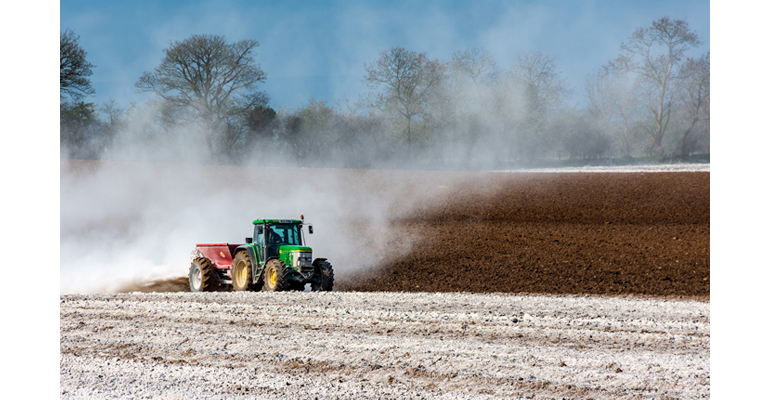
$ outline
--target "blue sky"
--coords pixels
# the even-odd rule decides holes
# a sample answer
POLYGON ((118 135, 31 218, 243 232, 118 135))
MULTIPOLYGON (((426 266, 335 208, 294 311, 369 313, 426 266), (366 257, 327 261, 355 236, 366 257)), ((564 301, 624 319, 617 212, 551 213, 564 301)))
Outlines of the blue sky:
POLYGON ((262 88, 270 94, 272 107, 298 108, 312 98, 335 104, 347 100, 354 101, 367 90, 361 81, 364 74, 364 64, 373 62, 381 51, 396 46, 427 53, 428 57, 448 61, 453 52, 479 46, 490 51, 500 68, 507 69, 515 63, 517 54, 529 51, 539 51, 556 58, 558 67, 573 90, 573 101, 581 101, 585 76, 616 56, 620 45, 637 27, 645 27, 661 17, 685 18, 704 42, 692 55, 698 55, 710 50, 710 6, 706 0, 656 1, 328 1, 254 1, 232 0, 200 1, 121 1, 65 0, 60 2, 60 30, 71 29, 80 36, 80 43, 95 66, 91 79, 96 94, 86 100, 100 103, 113 98, 120 108, 148 99, 150 94, 136 92, 134 84, 142 73, 156 68, 170 42, 201 33, 223 35, 230 41, 253 39, 259 42, 256 59, 269 76, 262 88))

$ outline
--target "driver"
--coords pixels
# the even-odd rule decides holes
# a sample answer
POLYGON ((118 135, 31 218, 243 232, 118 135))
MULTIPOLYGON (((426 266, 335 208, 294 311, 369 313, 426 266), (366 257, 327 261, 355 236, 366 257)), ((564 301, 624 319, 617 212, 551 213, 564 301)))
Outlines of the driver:
POLYGON ((277 244, 281 243, 282 240, 280 235, 272 228, 271 227, 269 232, 268 239, 268 243, 271 244, 277 244))

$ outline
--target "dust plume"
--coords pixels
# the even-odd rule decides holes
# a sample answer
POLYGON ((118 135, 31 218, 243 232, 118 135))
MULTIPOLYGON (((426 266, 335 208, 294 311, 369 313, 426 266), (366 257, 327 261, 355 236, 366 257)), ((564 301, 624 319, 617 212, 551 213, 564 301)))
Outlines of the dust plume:
POLYGON ((150 147, 124 142, 121 154, 111 153, 111 160, 92 161, 62 159, 60 180, 61 206, 61 265, 60 290, 62 294, 79 293, 113 292, 129 285, 184 276, 188 273, 191 252, 196 243, 217 242, 241 243, 253 234, 252 220, 259 218, 297 218, 304 213, 306 223, 314 224, 315 234, 305 236, 316 257, 327 257, 333 265, 338 279, 360 270, 375 268, 383 262, 406 252, 418 237, 390 231, 390 222, 418 206, 439 199, 435 190, 443 191, 447 183, 434 183, 429 172, 415 174, 380 170, 364 170, 250 167, 239 167, 195 164, 195 157, 183 157, 202 153, 195 140, 185 146, 176 148, 174 162, 167 162, 142 160, 139 156, 155 150, 150 147))

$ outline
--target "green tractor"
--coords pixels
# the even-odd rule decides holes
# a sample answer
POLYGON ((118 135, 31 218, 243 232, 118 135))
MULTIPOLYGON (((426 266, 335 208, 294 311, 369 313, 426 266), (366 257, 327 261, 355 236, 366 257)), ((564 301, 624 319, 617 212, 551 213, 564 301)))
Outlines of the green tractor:
MULTIPOLYGON (((304 290, 308 283, 312 291, 332 291, 334 279, 333 266, 324 258, 312 259, 312 248, 305 246, 303 231, 304 217, 300 219, 258 219, 253 221, 254 229, 253 237, 247 237, 245 244, 215 243, 207 243, 197 244, 191 256, 192 261, 189 273, 190 290, 194 292, 209 291, 231 288, 236 291, 255 291, 264 290, 271 291, 304 290)), ((312 225, 308 225, 308 233, 313 234, 312 225)))

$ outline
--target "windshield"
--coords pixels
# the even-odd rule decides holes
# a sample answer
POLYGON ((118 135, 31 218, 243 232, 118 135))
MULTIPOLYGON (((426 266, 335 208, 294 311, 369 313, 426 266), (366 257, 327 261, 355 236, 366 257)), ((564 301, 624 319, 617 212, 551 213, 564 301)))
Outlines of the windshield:
POLYGON ((267 244, 279 244, 302 245, 302 238, 300 225, 296 224, 282 224, 278 223, 269 225, 267 231, 267 244))

